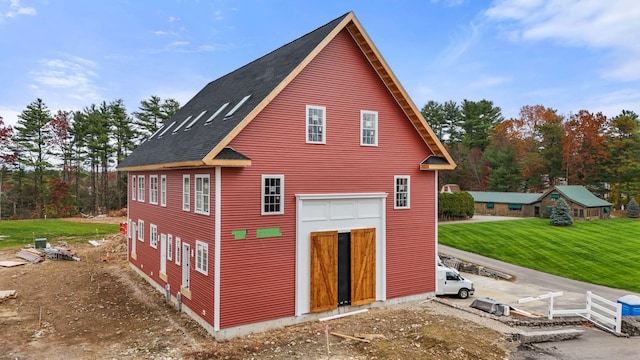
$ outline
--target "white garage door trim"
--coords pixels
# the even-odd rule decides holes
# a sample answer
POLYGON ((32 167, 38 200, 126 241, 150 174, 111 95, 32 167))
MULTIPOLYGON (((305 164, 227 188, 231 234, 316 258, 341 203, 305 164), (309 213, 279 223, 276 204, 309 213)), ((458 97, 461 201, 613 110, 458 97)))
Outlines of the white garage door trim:
POLYGON ((359 228, 376 228, 376 300, 386 301, 386 208, 385 203, 388 193, 347 193, 345 194, 302 194, 296 195, 296 307, 295 312, 297 317, 310 312, 310 246, 309 233, 316 231, 325 231, 336 230, 344 232, 359 228))

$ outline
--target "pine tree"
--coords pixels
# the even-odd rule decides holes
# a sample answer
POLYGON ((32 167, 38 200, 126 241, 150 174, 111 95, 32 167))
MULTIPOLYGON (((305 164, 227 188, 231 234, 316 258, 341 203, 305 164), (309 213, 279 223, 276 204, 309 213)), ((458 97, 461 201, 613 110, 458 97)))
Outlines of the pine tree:
POLYGON ((564 199, 559 198, 556 203, 552 209, 552 212, 550 218, 550 224, 556 226, 569 226, 573 224, 573 219, 570 213, 570 209, 564 199))
POLYGON ((640 216, 640 206, 636 200, 634 199, 636 198, 631 198, 627 205, 627 216, 630 218, 639 218, 640 216))

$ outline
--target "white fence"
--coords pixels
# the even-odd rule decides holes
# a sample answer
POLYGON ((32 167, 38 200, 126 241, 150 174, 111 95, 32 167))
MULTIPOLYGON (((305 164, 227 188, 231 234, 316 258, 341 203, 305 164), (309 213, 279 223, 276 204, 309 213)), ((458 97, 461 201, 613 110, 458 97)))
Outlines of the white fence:
POLYGON ((611 301, 595 294, 590 291, 586 291, 586 307, 582 309, 554 309, 554 297, 563 296, 562 292, 549 293, 533 298, 527 298, 519 299, 517 303, 522 303, 536 300, 549 299, 549 307, 548 318, 552 320, 554 316, 571 316, 576 315, 581 316, 600 327, 618 334, 621 334, 622 310, 622 304, 611 301))

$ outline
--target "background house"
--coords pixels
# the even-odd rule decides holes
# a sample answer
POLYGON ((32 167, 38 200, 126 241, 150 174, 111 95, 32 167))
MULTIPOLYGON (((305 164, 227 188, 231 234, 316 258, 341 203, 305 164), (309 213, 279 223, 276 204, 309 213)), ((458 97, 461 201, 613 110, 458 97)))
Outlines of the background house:
POLYGON ((558 198, 563 198, 572 210, 572 216, 576 220, 609 218, 612 204, 596 196, 583 186, 579 185, 568 185, 562 186, 558 185, 551 188, 542 193, 489 192, 470 191, 475 203, 475 214, 482 215, 516 216, 529 217, 541 217, 549 215, 558 198))
POLYGON ((171 299, 216 337, 222 338, 388 302, 398 302, 433 294, 435 285, 437 171, 455 168, 454 163, 383 59, 352 12, 348 13, 280 48, 208 84, 155 133, 118 166, 121 171, 129 171, 129 249, 131 266, 161 291, 170 293, 171 299))

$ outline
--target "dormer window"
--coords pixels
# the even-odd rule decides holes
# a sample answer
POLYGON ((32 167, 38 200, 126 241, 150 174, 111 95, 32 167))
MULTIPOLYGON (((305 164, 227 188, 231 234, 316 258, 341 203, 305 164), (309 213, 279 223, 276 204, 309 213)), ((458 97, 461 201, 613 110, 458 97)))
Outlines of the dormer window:
POLYGON ((325 121, 326 109, 325 107, 307 105, 306 110, 307 117, 306 124, 307 130, 306 139, 306 143, 321 144, 326 144, 326 131, 325 127, 326 123, 325 121))

